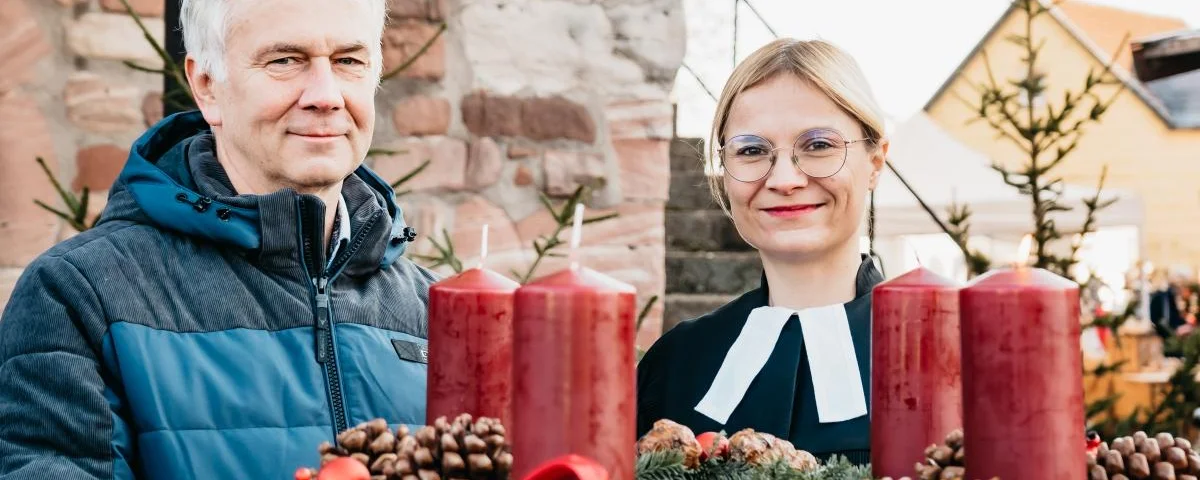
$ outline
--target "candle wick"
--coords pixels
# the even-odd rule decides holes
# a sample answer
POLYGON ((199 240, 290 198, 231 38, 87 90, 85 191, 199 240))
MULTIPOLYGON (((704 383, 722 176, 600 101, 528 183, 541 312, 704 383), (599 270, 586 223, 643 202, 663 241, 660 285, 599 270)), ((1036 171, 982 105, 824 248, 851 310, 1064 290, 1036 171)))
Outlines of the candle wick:
POLYGON ((488 252, 488 243, 489 225, 485 223, 482 228, 481 248, 478 266, 479 269, 483 269, 485 264, 486 259, 488 252))
POLYGON ((574 219, 571 239, 569 249, 569 262, 571 270, 578 270, 578 256, 577 252, 581 241, 583 216, 584 212, 584 205, 580 203, 575 205, 574 219))

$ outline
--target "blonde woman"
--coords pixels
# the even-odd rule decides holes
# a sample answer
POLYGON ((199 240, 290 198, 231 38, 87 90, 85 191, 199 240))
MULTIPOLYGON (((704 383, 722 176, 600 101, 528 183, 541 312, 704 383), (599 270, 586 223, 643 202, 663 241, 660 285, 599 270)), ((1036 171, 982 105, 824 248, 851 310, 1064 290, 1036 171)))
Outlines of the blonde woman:
POLYGON ((704 316, 680 324, 665 334, 647 353, 638 366, 638 431, 644 435, 658 419, 672 419, 698 432, 723 430, 730 434, 747 427, 778 436, 824 459, 838 453, 857 463, 869 462, 870 290, 883 279, 870 258, 859 253, 859 227, 866 210, 868 195, 877 183, 888 148, 881 111, 854 59, 828 42, 782 39, 760 48, 736 67, 720 98, 710 140, 722 167, 721 176, 711 178, 710 187, 741 235, 760 255, 764 272, 761 287, 704 316))

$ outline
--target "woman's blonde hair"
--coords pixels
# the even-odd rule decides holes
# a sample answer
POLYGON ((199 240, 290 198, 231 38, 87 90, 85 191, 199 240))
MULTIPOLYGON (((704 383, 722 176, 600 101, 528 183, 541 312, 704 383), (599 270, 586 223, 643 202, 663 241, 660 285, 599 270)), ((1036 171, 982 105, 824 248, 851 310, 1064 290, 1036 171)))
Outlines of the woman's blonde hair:
MULTIPOLYGON (((803 41, 792 39, 778 39, 756 50, 734 69, 719 98, 708 145, 713 165, 718 165, 716 151, 724 142, 723 133, 734 101, 740 93, 776 75, 791 74, 820 90, 860 124, 864 135, 870 139, 868 148, 876 148, 884 133, 884 115, 856 61, 845 51, 834 45, 821 40, 803 41)), ((713 198, 728 215, 729 209, 724 195, 722 177, 709 174, 708 181, 713 198)))

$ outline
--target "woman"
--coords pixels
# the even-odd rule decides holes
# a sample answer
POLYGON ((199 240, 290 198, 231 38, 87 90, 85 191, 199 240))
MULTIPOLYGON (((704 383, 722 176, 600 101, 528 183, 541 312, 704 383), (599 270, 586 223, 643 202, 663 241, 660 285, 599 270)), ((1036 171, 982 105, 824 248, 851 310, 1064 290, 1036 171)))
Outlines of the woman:
POLYGON ((860 464, 869 462, 870 291, 882 278, 870 258, 859 254, 859 227, 865 214, 868 192, 875 187, 889 146, 884 136, 883 115, 853 58, 826 42, 783 39, 759 49, 736 67, 719 100, 709 145, 715 145, 724 172, 709 182, 715 198, 731 217, 740 235, 759 252, 764 272, 761 287, 700 318, 681 323, 655 342, 638 366, 638 432, 643 436, 658 419, 670 419, 699 432, 723 430, 730 434, 747 427, 781 437, 823 459, 839 453, 860 464))

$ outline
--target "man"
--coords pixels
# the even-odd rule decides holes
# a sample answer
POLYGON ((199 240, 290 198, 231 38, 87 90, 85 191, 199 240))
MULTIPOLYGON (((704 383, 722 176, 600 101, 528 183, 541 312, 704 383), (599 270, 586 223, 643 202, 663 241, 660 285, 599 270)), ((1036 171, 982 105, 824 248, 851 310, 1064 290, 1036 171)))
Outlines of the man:
POLYGON ((348 426, 379 417, 395 423, 424 424, 427 289, 434 276, 400 256, 416 234, 404 224, 388 184, 361 165, 371 140, 376 116, 373 97, 380 79, 385 0, 183 0, 181 17, 187 50, 186 74, 200 111, 169 116, 136 141, 98 226, 56 246, 32 263, 19 281, 0 322, 0 479, 251 479, 288 478, 297 467, 318 465, 317 446, 348 426))

